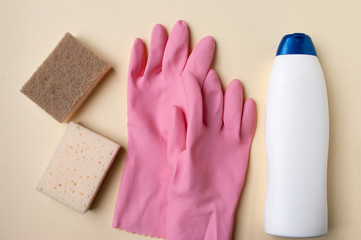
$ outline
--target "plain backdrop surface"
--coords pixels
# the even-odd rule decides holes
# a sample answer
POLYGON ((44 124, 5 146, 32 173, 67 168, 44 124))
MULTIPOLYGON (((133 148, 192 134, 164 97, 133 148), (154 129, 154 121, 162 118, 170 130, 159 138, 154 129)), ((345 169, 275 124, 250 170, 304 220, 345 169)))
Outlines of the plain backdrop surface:
POLYGON ((128 67, 132 42, 137 37, 142 38, 148 46, 153 25, 160 22, 169 31, 177 20, 184 19, 189 25, 192 47, 205 35, 212 35, 216 41, 216 52, 213 64, 221 79, 224 89, 233 78, 239 78, 244 86, 246 96, 254 98, 257 104, 258 122, 250 156, 250 162, 244 190, 239 203, 234 229, 234 239, 282 239, 265 234, 263 230, 263 220, 266 180, 266 165, 264 139, 264 110, 268 78, 279 42, 285 33, 304 32, 312 37, 325 75, 330 109, 330 141, 328 177, 329 233, 319 239, 361 239, 361 113, 360 108, 361 70, 361 2, 356 0, 332 1, 322 0, 308 1, 270 0, 200 1, 191 0, 175 1, 90 1, 0 0, 0 190, 0 239, 152 239, 111 227, 114 206, 123 169, 127 145, 126 87, 128 67), (90 209, 85 215, 81 215, 37 192, 35 188, 67 126, 56 121, 20 92, 21 88, 56 45, 66 32, 70 32, 113 66, 112 70, 95 90, 72 119, 117 142, 123 146, 90 209))

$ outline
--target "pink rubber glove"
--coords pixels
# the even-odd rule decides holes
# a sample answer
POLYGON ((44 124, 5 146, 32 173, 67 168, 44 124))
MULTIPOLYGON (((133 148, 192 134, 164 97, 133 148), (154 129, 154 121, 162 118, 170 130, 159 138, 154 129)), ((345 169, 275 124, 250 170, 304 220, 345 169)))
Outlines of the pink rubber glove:
POLYGON ((243 89, 239 80, 233 80, 228 87, 224 97, 222 93, 220 82, 215 71, 211 70, 207 76, 201 91, 199 84, 192 74, 186 74, 184 80, 184 89, 187 101, 186 120, 182 110, 174 105, 170 111, 170 124, 168 142, 168 158, 172 179, 169 190, 167 224, 167 239, 172 240, 180 239, 185 240, 218 239, 222 240, 231 239, 235 210, 244 184, 248 162, 249 153, 256 126, 256 108, 253 99, 247 99, 243 105, 243 89))
POLYGON ((170 106, 177 105, 181 107, 185 106, 185 99, 182 81, 183 74, 188 71, 193 73, 199 79, 204 81, 212 60, 215 44, 213 38, 205 37, 198 43, 189 57, 189 33, 185 21, 177 21, 168 39, 166 32, 161 25, 156 25, 153 30, 150 44, 148 60, 146 64, 145 48, 142 40, 136 39, 133 46, 130 62, 128 77, 128 114, 128 148, 113 219, 113 227, 119 228, 136 233, 164 238, 166 234, 167 193, 170 181, 170 176, 166 157, 167 141, 168 114, 170 106))

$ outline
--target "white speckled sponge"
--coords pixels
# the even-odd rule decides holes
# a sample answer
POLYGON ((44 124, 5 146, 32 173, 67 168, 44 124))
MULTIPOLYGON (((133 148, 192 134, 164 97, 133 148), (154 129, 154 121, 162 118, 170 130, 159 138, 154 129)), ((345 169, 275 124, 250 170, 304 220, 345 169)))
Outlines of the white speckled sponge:
POLYGON ((76 123, 70 122, 51 160, 37 187, 37 190, 82 214, 87 211, 97 192, 105 176, 120 148, 118 144, 76 123))

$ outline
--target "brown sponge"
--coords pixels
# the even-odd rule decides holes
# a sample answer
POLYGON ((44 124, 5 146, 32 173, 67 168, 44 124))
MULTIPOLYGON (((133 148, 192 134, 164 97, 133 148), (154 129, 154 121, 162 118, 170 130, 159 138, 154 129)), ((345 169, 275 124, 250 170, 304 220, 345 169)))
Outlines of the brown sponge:
POLYGON ((20 91, 23 93, 42 108, 53 117, 60 122, 68 122, 71 117, 81 105, 91 92, 104 76, 112 67, 102 60, 90 50, 82 45, 76 38, 67 32, 53 51, 46 59, 20 91))

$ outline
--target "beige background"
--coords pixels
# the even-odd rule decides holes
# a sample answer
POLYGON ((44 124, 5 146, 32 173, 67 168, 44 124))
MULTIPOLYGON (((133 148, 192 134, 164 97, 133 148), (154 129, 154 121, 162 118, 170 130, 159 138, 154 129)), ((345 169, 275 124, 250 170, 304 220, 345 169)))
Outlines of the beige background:
POLYGON ((133 38, 142 37, 148 44, 153 24, 162 23, 168 31, 178 19, 185 19, 190 28, 192 46, 205 35, 212 35, 216 41, 216 52, 213 67, 219 72, 224 88, 234 78, 239 78, 243 83, 247 97, 253 97, 257 103, 258 123, 252 148, 246 185, 240 201, 235 224, 234 239, 278 239, 263 233, 263 213, 266 179, 266 165, 264 145, 264 112, 267 81, 278 44, 284 34, 296 32, 304 32, 312 36, 325 74, 328 91, 330 112, 330 143, 328 177, 329 233, 320 239, 361 239, 361 233, 361 114, 360 110, 361 64, 361 2, 356 0, 331 1, 327 0, 302 1, 280 0, 219 1, 215 0, 151 1, 98 1, 0 0, 0 170, 0 239, 152 239, 111 228, 113 210, 124 163, 127 140, 126 115, 126 88, 127 70, 133 38), (82 216, 37 192, 35 188, 53 153, 67 125, 58 123, 18 91, 68 30, 110 63, 115 68, 104 80, 72 119, 114 140, 124 146, 106 178, 89 212, 82 216))

